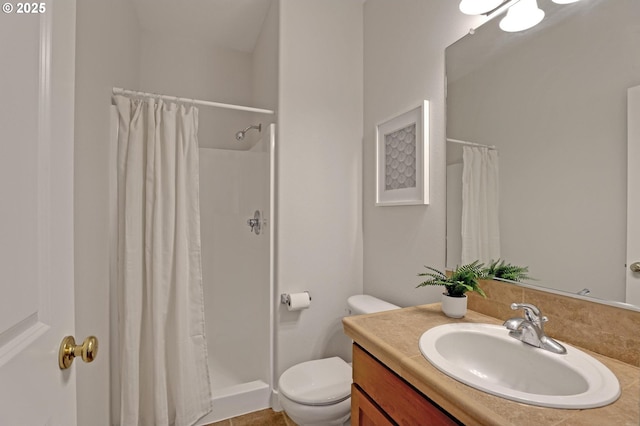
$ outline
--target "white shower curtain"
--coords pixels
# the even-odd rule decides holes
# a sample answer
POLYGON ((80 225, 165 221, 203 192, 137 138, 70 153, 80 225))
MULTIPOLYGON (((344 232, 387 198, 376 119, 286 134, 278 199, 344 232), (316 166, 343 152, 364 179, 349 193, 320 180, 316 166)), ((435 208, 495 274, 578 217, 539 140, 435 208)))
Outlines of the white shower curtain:
POLYGON ((212 401, 209 381, 204 324, 204 308, 201 263, 197 130, 199 125, 197 108, 151 99, 131 99, 121 96, 114 96, 119 118, 118 150, 118 301, 121 389, 121 426, 191 425, 211 410, 212 401))
POLYGON ((467 264, 477 260, 486 264, 492 260, 498 260, 500 256, 500 241, 498 211, 498 154, 496 150, 480 147, 474 147, 464 146, 463 151, 463 181, 462 224, 462 264, 467 264))

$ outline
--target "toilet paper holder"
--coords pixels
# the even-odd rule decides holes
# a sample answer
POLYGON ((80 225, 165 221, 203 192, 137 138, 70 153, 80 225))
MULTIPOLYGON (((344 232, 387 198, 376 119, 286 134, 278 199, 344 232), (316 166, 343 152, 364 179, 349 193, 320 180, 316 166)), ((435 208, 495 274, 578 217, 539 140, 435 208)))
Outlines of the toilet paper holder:
MULTIPOLYGON (((285 304, 286 305, 290 304, 290 295, 287 293, 282 293, 280 296, 280 298, 281 304, 285 304)), ((303 291, 308 294, 309 294, 309 300, 311 300, 312 299, 309 291, 303 291)))

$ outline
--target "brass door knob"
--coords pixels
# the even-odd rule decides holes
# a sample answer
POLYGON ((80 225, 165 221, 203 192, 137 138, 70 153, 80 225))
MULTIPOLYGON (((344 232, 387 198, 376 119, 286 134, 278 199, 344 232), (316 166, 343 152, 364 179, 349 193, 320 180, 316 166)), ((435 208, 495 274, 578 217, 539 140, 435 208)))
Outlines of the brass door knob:
POLYGON ((77 345, 73 336, 66 336, 61 343, 59 353, 59 365, 60 369, 66 369, 70 367, 74 361, 75 357, 80 356, 84 362, 92 362, 97 357, 98 351, 98 339, 94 336, 90 336, 85 339, 82 345, 77 345))
POLYGON ((640 262, 635 262, 630 265, 630 270, 633 272, 640 272, 640 262))

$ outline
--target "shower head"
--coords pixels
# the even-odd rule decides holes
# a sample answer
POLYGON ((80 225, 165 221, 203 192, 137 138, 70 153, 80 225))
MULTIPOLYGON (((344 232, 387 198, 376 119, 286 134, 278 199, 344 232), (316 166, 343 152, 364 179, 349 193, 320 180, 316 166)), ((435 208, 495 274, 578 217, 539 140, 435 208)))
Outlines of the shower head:
POLYGON ((236 140, 240 141, 244 139, 246 131, 247 132, 252 129, 257 129, 259 133, 260 131, 261 133, 261 123, 257 125, 253 125, 248 127, 243 130, 237 132, 235 136, 236 140))

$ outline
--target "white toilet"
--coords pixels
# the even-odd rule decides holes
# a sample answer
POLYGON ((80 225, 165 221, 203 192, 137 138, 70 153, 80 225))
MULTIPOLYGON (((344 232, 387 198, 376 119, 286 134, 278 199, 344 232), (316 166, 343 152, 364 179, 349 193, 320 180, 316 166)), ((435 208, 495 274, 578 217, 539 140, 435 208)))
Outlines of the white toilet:
MULTIPOLYGON (((278 399, 282 407, 289 417, 300 426, 314 426, 343 425, 350 418, 350 397, 352 378, 352 367, 339 357, 333 357, 305 362, 293 366, 286 370, 280 377, 278 385, 278 399)), ((348 298, 349 312, 353 315, 380 312, 400 308, 397 306, 368 295, 356 295, 348 298)))

